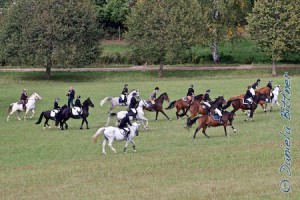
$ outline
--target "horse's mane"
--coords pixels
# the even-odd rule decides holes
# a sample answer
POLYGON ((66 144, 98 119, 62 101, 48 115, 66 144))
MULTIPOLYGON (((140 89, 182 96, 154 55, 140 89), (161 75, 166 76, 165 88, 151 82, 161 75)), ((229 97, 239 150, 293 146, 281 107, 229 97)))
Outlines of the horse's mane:
POLYGON ((163 95, 167 95, 167 93, 165 92, 161 94, 157 99, 161 98, 163 95))
POLYGON ((196 95, 194 98, 194 99, 198 99, 202 97, 204 95, 202 94, 198 94, 200 95, 196 95))
POLYGON ((216 98, 214 98, 216 99, 212 102, 215 103, 221 98, 225 98, 222 96, 220 96, 216 98))

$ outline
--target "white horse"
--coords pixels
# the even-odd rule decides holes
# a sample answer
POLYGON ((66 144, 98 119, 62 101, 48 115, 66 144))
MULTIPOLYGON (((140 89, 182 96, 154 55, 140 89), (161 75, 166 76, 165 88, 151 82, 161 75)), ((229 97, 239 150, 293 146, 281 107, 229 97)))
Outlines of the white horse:
POLYGON ((139 90, 133 90, 128 94, 127 98, 127 102, 126 105, 123 103, 119 103, 119 98, 121 97, 106 97, 102 100, 100 102, 100 106, 103 106, 103 104, 109 101, 110 103, 111 101, 111 106, 109 112, 107 113, 111 113, 112 110, 117 106, 128 106, 130 103, 131 99, 133 95, 133 93, 136 93, 136 97, 139 97, 139 90))
POLYGON ((274 97, 272 99, 270 103, 271 103, 270 107, 270 111, 272 111, 272 107, 275 102, 280 108, 283 107, 279 104, 278 99, 279 101, 279 93, 281 93, 281 90, 280 85, 275 85, 274 89, 273 89, 272 93, 274 97))
POLYGON ((35 106, 35 101, 43 99, 38 94, 34 92, 28 99, 27 103, 26 104, 26 110, 23 109, 23 105, 20 103, 19 102, 13 103, 10 104, 8 111, 7 121, 9 121, 9 117, 15 112, 18 120, 21 120, 20 116, 19 118, 19 113, 23 111, 25 111, 24 120, 26 120, 27 115, 30 110, 32 111, 32 114, 30 118, 32 118, 33 117, 35 112, 34 110, 35 106))
POLYGON ((135 122, 131 125, 133 126, 129 126, 130 132, 130 133, 128 136, 127 140, 125 139, 125 135, 124 130, 120 129, 116 127, 108 126, 110 127, 103 127, 98 130, 93 136, 92 138, 93 138, 94 143, 97 143, 97 140, 100 135, 103 134, 104 138, 102 145, 102 150, 103 154, 106 154, 105 149, 106 144, 108 141, 108 145, 114 153, 117 153, 115 148, 112 145, 112 144, 114 140, 119 141, 123 141, 126 140, 126 142, 124 149, 124 153, 126 153, 126 150, 129 143, 132 143, 134 151, 135 153, 136 151, 136 146, 134 141, 133 140, 133 139, 135 135, 138 136, 138 128, 139 124, 135 122))
MULTIPOLYGON (((136 110, 137 110, 137 116, 136 114, 137 121, 139 121, 144 127, 146 130, 148 127, 148 119, 144 117, 145 113, 144 115, 143 107, 147 107, 149 106, 147 102, 143 99, 141 99, 136 110)), ((129 111, 121 111, 117 113, 112 113, 108 114, 108 118, 107 122, 105 126, 108 126, 110 121, 111 117, 116 116, 117 118, 117 120, 115 126, 123 119, 128 112, 129 111)), ((131 116, 129 118, 131 122, 133 119, 133 117, 131 116)))

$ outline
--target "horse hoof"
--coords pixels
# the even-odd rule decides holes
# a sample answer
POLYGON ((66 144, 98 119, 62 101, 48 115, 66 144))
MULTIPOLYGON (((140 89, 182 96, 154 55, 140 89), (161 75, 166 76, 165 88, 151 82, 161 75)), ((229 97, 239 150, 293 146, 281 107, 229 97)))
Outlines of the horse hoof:
POLYGON ((133 151, 136 152, 136 150, 133 151))
POLYGON ((105 155, 107 155, 107 153, 105 152, 102 153, 105 155))
POLYGON ((236 130, 234 128, 234 133, 236 133, 236 130))
POLYGON ((81 130, 84 128, 80 127, 81 130))
POLYGON ((45 130, 45 127, 43 127, 43 130, 45 130))
POLYGON ((86 128, 89 129, 89 127, 86 128))

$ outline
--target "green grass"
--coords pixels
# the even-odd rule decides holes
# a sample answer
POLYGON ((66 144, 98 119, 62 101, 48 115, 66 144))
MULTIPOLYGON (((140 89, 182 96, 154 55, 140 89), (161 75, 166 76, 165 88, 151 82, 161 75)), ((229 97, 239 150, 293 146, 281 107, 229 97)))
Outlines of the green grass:
POLYGON ((159 79, 156 71, 136 72, 53 72, 51 81, 42 80, 43 73, 0 73, 0 108, 3 112, 0 116, 0 170, 0 199, 151 199, 300 199, 299 162, 299 115, 299 95, 300 75, 298 70, 292 68, 289 73, 292 78, 292 120, 290 124, 293 128, 292 143, 292 178, 278 172, 283 161, 283 137, 277 133, 288 123, 279 116, 279 108, 275 107, 274 112, 265 114, 260 107, 254 115, 254 122, 244 122, 245 115, 238 111, 234 121, 237 133, 228 128, 229 138, 225 138, 223 128, 209 128, 206 133, 212 138, 207 139, 199 132, 195 140, 191 138, 196 126, 189 131, 183 128, 186 119, 175 120, 175 109, 166 112, 173 120, 168 122, 160 113, 157 123, 154 119, 154 113, 145 112, 149 122, 149 130, 140 129, 140 135, 135 140, 138 152, 134 154, 130 147, 126 156, 122 152, 125 143, 113 143, 118 152, 114 154, 107 148, 108 155, 101 155, 101 142, 92 145, 91 136, 106 123, 106 114, 110 105, 99 106, 100 100, 107 96, 119 96, 124 83, 129 83, 129 89, 138 88, 142 98, 147 99, 155 86, 160 86, 160 93, 167 92, 171 100, 179 99, 186 94, 188 86, 193 83, 196 94, 203 93, 208 87, 212 91, 211 96, 225 95, 225 99, 245 92, 246 86, 258 79, 262 79, 261 86, 266 85, 268 80, 272 78, 275 84, 283 84, 282 70, 277 71, 280 76, 270 78, 270 70, 182 71, 164 71, 165 78, 159 79), (80 120, 68 120, 69 130, 61 131, 56 128, 43 130, 42 125, 34 125, 41 111, 51 109, 56 96, 60 97, 60 105, 67 103, 66 93, 70 85, 74 86, 76 93, 84 99, 90 96, 95 105, 90 111, 89 123, 90 129, 79 130, 80 120), (36 114, 33 119, 18 122, 14 116, 6 123, 6 112, 9 104, 18 100, 21 90, 25 87, 30 95, 34 90, 44 98, 36 104, 36 114), (292 192, 284 195, 279 189, 279 182, 284 178, 289 178, 292 182, 292 192))

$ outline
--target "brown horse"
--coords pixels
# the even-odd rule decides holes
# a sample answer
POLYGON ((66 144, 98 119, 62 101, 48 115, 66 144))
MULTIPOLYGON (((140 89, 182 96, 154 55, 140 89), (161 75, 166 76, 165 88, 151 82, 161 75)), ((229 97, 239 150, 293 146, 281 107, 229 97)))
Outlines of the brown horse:
MULTIPOLYGON (((185 115, 179 114, 180 110, 182 110, 182 111, 188 118, 187 111, 189 108, 190 107, 188 101, 181 99, 177 99, 179 100, 172 101, 167 108, 164 109, 171 109, 175 107, 176 107, 176 113, 177 119, 181 119, 178 117, 182 117, 185 115)), ((193 103, 195 102, 196 103, 200 103, 203 99, 204 95, 202 94, 200 94, 196 96, 195 95, 193 103)))
POLYGON ((164 93, 163 93, 156 99, 155 100, 155 104, 152 104, 151 101, 147 101, 148 105, 151 105, 147 107, 144 106, 143 109, 146 110, 150 111, 151 112, 156 111, 156 116, 155 121, 157 121, 158 113, 159 112, 160 112, 165 115, 165 116, 169 121, 170 119, 165 113, 162 106, 165 99, 168 103, 169 102, 169 98, 166 92, 164 93))
POLYGON ((194 118, 195 119, 190 120, 189 125, 190 126, 198 120, 198 123, 199 125, 195 131, 193 138, 195 139, 197 133, 202 127, 202 132, 208 139, 209 137, 205 132, 208 126, 212 127, 223 126, 224 128, 226 138, 227 136, 227 131, 226 126, 230 125, 235 133, 236 131, 237 130, 233 127, 232 123, 234 119, 234 113, 223 111, 222 114, 222 124, 219 123, 218 120, 215 120, 212 115, 204 115, 200 117, 199 116, 194 118))
POLYGON ((228 108, 232 103, 233 108, 234 109, 230 112, 234 114, 236 111, 240 109, 245 110, 250 110, 250 114, 247 116, 249 117, 244 120, 246 121, 250 119, 253 121, 253 116, 254 112, 257 107, 258 103, 261 99, 264 99, 264 96, 259 93, 256 95, 253 102, 250 106, 249 108, 247 104, 244 104, 244 99, 236 99, 228 101, 226 105, 222 107, 224 109, 228 108))
MULTIPOLYGON (((260 88, 260 89, 255 91, 255 93, 256 95, 261 94, 262 96, 262 97, 259 101, 259 103, 263 109, 265 113, 266 111, 267 106, 266 102, 266 98, 269 99, 270 97, 270 90, 272 90, 268 87, 262 87, 264 88, 260 88)), ((227 101, 227 102, 232 100, 239 99, 244 99, 245 94, 241 94, 241 95, 229 98, 227 101)), ((244 112, 246 112, 243 109, 241 110, 244 112)))
POLYGON ((212 110, 216 108, 217 103, 222 102, 224 105, 226 102, 223 96, 220 96, 216 98, 215 101, 211 102, 211 108, 207 109, 203 104, 195 102, 190 106, 190 116, 187 120, 187 128, 188 126, 188 122, 199 114, 203 115, 207 115, 209 112, 209 110, 212 110))

